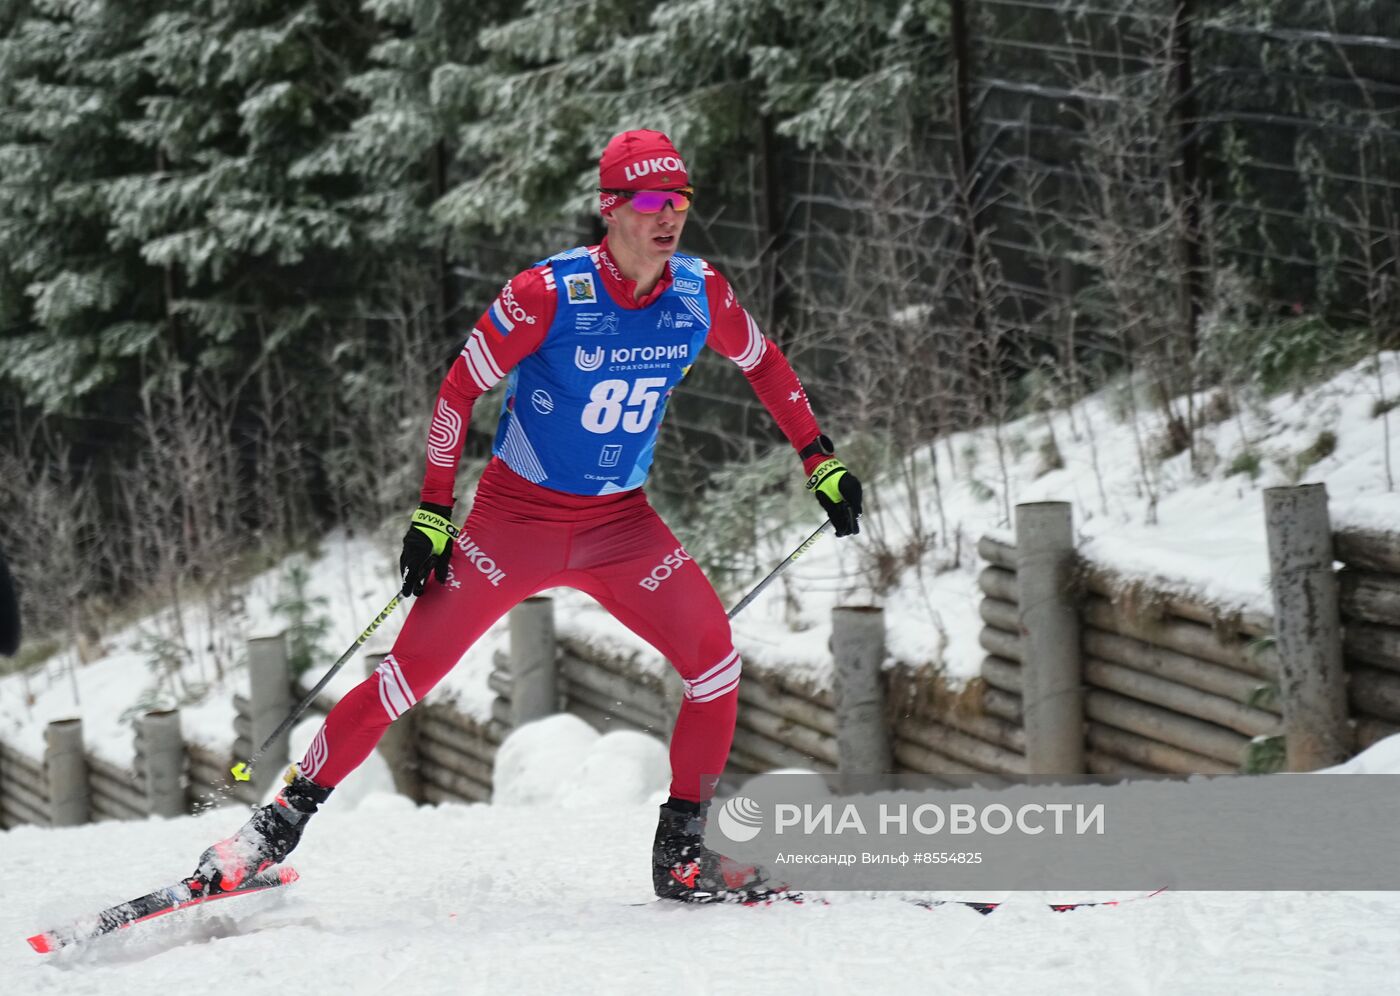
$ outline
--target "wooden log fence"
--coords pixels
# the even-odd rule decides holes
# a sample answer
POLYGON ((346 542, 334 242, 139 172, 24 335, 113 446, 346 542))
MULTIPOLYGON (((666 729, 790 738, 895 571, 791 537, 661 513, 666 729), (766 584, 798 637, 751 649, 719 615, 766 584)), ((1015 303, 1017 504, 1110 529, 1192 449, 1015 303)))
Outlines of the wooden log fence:
MULTIPOLYGON (((1362 663, 1400 674, 1400 628, 1377 624, 1367 619, 1353 616, 1347 621, 1343 641, 1344 656, 1355 663, 1362 663)), ((1400 578, 1396 585, 1400 588, 1400 578)))
MULTIPOLYGON (((731 773, 745 774, 777 767, 799 767, 832 772, 840 767, 838 696, 830 689, 815 688, 750 663, 739 686, 739 709, 729 765, 731 773)), ((559 705, 603 731, 629 728, 668 738, 675 716, 665 678, 631 659, 608 656, 566 637, 558 640, 559 705)), ((987 772, 1014 773, 1025 771, 1024 735, 1017 725, 1000 718, 944 710, 933 715, 877 717, 890 741, 890 759, 881 766, 887 769, 950 774, 987 772)), ((499 653, 488 684, 498 697, 492 712, 503 721, 512 714, 510 702, 513 686, 508 656, 499 653)), ((869 613, 856 613, 857 620, 869 627, 869 613)), ((930 691, 936 683, 932 675, 926 677, 930 691)))
POLYGON ((1276 697, 1267 694, 1273 686, 1266 680, 1236 670, 1216 665, 1164 647, 1086 626, 1083 636, 1083 645, 1086 656, 1174 682, 1216 696, 1222 696, 1236 703, 1249 703, 1276 716, 1282 713, 1276 697))
POLYGON ((1287 692, 1282 697, 1285 725, 1287 766, 1292 770, 1309 770, 1341 763, 1351 754, 1354 738, 1348 719, 1346 680, 1343 657, 1339 591, 1325 484, 1315 484, 1264 489, 1265 520, 1279 662, 1279 684, 1287 692))
MULTIPOLYGON (((1169 590, 1144 579, 1128 577, 1114 570, 1081 562, 1077 582, 1084 592, 1131 604, 1124 611, 1134 615, 1173 616, 1256 639, 1272 636, 1272 616, 1253 610, 1229 610, 1181 592, 1169 590)), ((984 536, 977 542, 978 555, 990 565, 983 572, 995 567, 1013 574, 1016 568, 1015 545, 993 536, 984 536)), ((1000 585, 1000 590, 1013 592, 1009 597, 1014 600, 1014 578, 998 574, 992 583, 1000 585)), ((981 590, 989 594, 996 590, 980 579, 981 590)))
MULTIPOLYGON (((1082 679, 1089 692, 1086 767, 1097 772, 1225 772, 1249 765, 1249 740, 1285 735, 1280 649, 1273 641, 1273 616, 1264 612, 1219 607, 1143 579, 1131 579, 1098 566, 1080 565, 1078 605, 1082 621, 1082 679)), ((1340 527, 1332 532, 1334 557, 1345 564, 1336 577, 1347 704, 1354 750, 1400 732, 1400 534, 1340 527)), ((980 706, 986 716, 1013 724, 1022 723, 1023 662, 1027 650, 1016 612, 1016 547, 1000 538, 984 537, 976 547, 987 564, 980 574, 983 661, 980 706)), ((1312 494, 1314 517, 1319 494, 1312 494)))
POLYGON ((187 760, 178 710, 160 710, 147 713, 136 721, 135 750, 135 775, 143 790, 144 814, 168 817, 186 813, 188 804, 186 773, 187 760))
POLYGON ((1017 538, 1016 598, 1021 651, 1023 710, 1027 744, 1025 761, 1027 774, 1084 774, 1084 701, 1080 638, 1081 622, 1074 599, 1073 578, 1076 570, 1071 505, 1066 502, 1032 502, 1019 504, 1014 512, 1017 538))
POLYGON ((1092 657, 1085 657, 1082 666, 1084 680, 1088 685, 1117 693, 1185 715, 1198 718, 1252 737, 1281 735, 1282 717, 1244 705, 1225 697, 1208 693, 1180 683, 1092 657))
MULTIPOLYGON (((886 655, 884 610, 869 606, 837 606, 832 611, 831 651, 834 660, 833 677, 836 700, 835 752, 828 756, 819 756, 817 747, 806 748, 802 741, 812 742, 812 736, 798 737, 803 728, 792 724, 780 733, 788 734, 781 738, 818 760, 832 764, 847 777, 886 773, 892 766, 890 738, 886 724, 883 664, 886 655)), ((765 714, 762 710, 750 709, 745 712, 748 723, 758 729, 757 723, 765 714)))
POLYGON ((43 766, 48 792, 50 825, 57 827, 73 826, 89 822, 91 811, 88 773, 83 746, 82 727, 80 718, 49 722, 44 731, 45 748, 43 766))
POLYGON ((1342 615, 1350 619, 1386 627, 1400 627, 1400 577, 1384 574, 1347 568, 1338 574, 1340 588, 1339 595, 1342 615))
MULTIPOLYGON (((1083 709, 1083 767, 1091 773, 1119 776, 1236 772, 1248 768, 1253 741, 1284 736, 1286 707, 1279 693, 1281 664, 1269 613, 1217 607, 1185 593, 1089 564, 1079 564, 1072 586, 1078 618, 1083 709)), ((488 683, 496 697, 487 720, 468 717, 446 702, 423 702, 408 713, 390 758, 400 790, 424 802, 489 801, 496 748, 522 717, 567 709, 601 730, 632 729, 667 739, 679 704, 679 682, 633 657, 611 655, 553 631, 551 602, 541 598, 526 605, 512 627, 512 653, 499 655, 488 683), (514 703, 517 679, 530 683, 529 702, 514 703)), ((972 687, 953 698, 935 673, 900 677, 900 707, 888 706, 892 678, 867 659, 860 665, 878 681, 865 687, 862 715, 875 717, 882 729, 859 749, 895 771, 951 775, 989 773, 1013 775, 1029 771, 1023 690, 1028 646, 1020 604, 1016 546, 988 535, 977 542, 986 567, 979 573, 982 664, 972 687)), ((166 815, 256 798, 227 775, 234 756, 180 739, 177 714, 143 720, 132 772, 82 750, 79 724, 54 725, 45 759, 34 759, 0 742, 0 827, 166 815)), ((1400 534, 1345 528, 1332 531, 1333 555, 1344 564, 1335 584, 1353 748, 1361 749, 1400 732, 1400 534)), ((740 776, 784 766, 830 771, 840 768, 843 723, 839 692, 746 661, 729 770, 740 776)), ((236 696, 234 755, 245 757, 278 711, 300 694, 278 663, 286 644, 274 637, 257 645, 259 680, 279 687, 236 696)), ((312 707, 325 712, 333 703, 324 695, 312 707)), ((877 618, 855 614, 867 628, 877 618)))
POLYGON ((119 820, 144 819, 148 814, 144 786, 134 773, 88 753, 87 759, 91 814, 94 821, 106 819, 119 820))
MULTIPOLYGON (((1271 619, 1259 612, 1223 610, 1179 592, 1172 592, 1083 563, 1076 573, 1076 606, 1081 623, 1079 670, 1085 692, 1084 767, 1091 772, 1108 774, 1236 772, 1248 765, 1250 739, 1282 733, 1281 708, 1276 696, 1277 654, 1268 643, 1271 619)), ((977 548, 987 564, 977 579, 982 592, 980 645, 987 653, 980 670, 982 689, 977 699, 984 718, 1017 730, 1024 722, 1023 665, 1027 652, 1018 606, 1017 553, 1014 545, 994 537, 982 537, 977 548)))
POLYGON ((1276 679, 1278 672, 1276 651, 1271 647, 1235 639, 1224 638, 1209 625, 1177 617, 1154 620, 1136 619, 1123 615, 1108 598, 1091 595, 1083 600, 1079 609, 1086 624, 1106 632, 1136 640, 1268 681, 1276 679))
POLYGON ((1345 566, 1337 574, 1338 598, 1342 627, 1342 656, 1347 678, 1346 694, 1356 750, 1363 750, 1382 739, 1400 732, 1400 532, 1344 527, 1333 529, 1333 556, 1345 566))
POLYGON ((233 781, 229 770, 234 761, 231 755, 225 751, 215 750, 198 743, 187 742, 185 746, 187 761, 189 803, 195 812, 209 807, 229 804, 233 781))
MULTIPOLYGON (((1020 665, 1018 660, 993 654, 983 658, 979 675, 984 683, 994 689, 1013 695, 1017 701, 1015 721, 1019 723, 1023 718, 1020 703, 1021 689, 1020 665)), ((1002 718, 1009 718, 1003 714, 1002 718)))
POLYGON ((41 761, 30 758, 9 745, 0 742, 0 822, 6 829, 25 824, 49 825, 49 809, 48 788, 41 761))
MULTIPOLYGON (((980 702, 983 712, 989 717, 999 719, 1014 727, 1020 727, 1022 719, 1020 694, 993 687, 983 679, 984 686, 980 694, 980 702)), ((984 660, 984 668, 988 662, 984 660)))
POLYGON ((1379 572, 1393 577, 1400 574, 1400 532, 1354 527, 1341 527, 1333 531, 1333 551, 1336 559, 1353 569, 1379 572))

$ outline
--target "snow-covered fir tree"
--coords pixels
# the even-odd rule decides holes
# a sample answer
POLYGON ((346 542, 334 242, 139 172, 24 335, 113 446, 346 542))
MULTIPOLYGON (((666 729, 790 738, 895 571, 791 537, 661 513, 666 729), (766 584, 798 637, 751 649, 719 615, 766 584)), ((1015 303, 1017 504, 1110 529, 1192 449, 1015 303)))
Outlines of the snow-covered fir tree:
POLYGON ((123 60, 155 3, 51 0, 5 0, 0 5, 0 241, 0 367, 26 403, 48 411, 67 410, 126 369, 123 361, 148 349, 163 332, 156 280, 135 254, 114 251, 107 238, 111 220, 102 184, 148 164, 145 151, 122 132, 121 123, 150 89, 139 68, 123 60))

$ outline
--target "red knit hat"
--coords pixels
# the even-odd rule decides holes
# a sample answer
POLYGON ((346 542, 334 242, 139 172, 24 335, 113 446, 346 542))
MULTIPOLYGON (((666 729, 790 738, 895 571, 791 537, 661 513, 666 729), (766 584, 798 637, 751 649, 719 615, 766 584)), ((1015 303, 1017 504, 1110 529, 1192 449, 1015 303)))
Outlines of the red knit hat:
MULTIPOLYGON (((650 130, 632 130, 617 134, 608 143, 599 161, 599 186, 604 190, 643 190, 672 189, 689 185, 688 173, 684 162, 668 137, 661 132, 650 130)), ((619 198, 614 194, 601 193, 600 208, 605 213, 617 205, 619 198)))

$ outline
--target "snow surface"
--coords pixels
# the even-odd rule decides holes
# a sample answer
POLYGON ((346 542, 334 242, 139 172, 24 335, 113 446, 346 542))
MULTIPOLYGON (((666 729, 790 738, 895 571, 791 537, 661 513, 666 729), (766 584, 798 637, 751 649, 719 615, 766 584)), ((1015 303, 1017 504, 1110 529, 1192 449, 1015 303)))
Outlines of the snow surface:
POLYGON ((498 749, 493 772, 493 802, 497 805, 549 805, 568 807, 585 804, 665 802, 671 771, 666 747, 655 738, 639 732, 619 730, 600 735, 592 726, 576 716, 566 713, 550 716, 513 730, 498 749))
POLYGON ((1339 765, 1319 770, 1329 773, 1356 774, 1392 774, 1400 772, 1400 734, 1381 740, 1357 755, 1339 765))
MULTIPOLYGON (((650 902, 649 855, 656 814, 646 778, 619 792, 587 758, 648 762, 661 746, 645 737, 585 736, 566 715, 523 727, 501 749, 513 771, 501 776, 509 792, 557 770, 564 747, 582 751, 584 775, 573 798, 543 793, 535 804, 417 806, 392 792, 347 792, 356 783, 387 779, 374 765, 359 769, 315 819, 292 863, 303 876, 293 887, 177 914, 46 957, 31 953, 23 938, 167 883, 187 872, 204 846, 231 831, 243 815, 233 808, 169 820, 98 824, 63 830, 22 827, 0 834, 0 974, 6 993, 147 996, 152 992, 377 994, 408 989, 417 996, 469 993, 709 993, 756 990, 787 993, 1100 992, 1224 994, 1392 993, 1400 967, 1394 936, 1400 893, 1169 893, 1119 906, 1053 914, 1043 902, 1093 897, 1020 893, 961 897, 1006 901, 991 917, 958 906, 926 911, 885 895, 826 893, 829 905, 686 908, 650 902)), ((1364 754, 1366 770, 1400 773, 1400 738, 1391 738, 1364 754)))

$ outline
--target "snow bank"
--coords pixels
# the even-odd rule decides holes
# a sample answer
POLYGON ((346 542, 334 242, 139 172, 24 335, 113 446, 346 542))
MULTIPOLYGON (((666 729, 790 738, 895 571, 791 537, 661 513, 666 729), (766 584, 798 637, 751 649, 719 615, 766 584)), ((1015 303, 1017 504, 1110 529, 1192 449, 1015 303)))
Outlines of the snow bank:
POLYGON ((671 774, 666 747, 653 737, 633 731, 614 731, 601 735, 582 719, 568 713, 558 714, 527 724, 509 734, 497 752, 493 776, 493 803, 505 805, 550 805, 577 806, 648 803, 659 793, 664 793, 671 774))
MULTIPOLYGON (((1329 508, 1334 527, 1344 527, 1385 532, 1390 532, 1400 528, 1400 494, 1393 493, 1362 495, 1350 495, 1344 492, 1338 497, 1329 490, 1329 508)), ((1394 470, 1400 475, 1400 462, 1394 470)))
POLYGON ((1400 735, 1394 735, 1376 743, 1363 752, 1339 765, 1321 770, 1331 773, 1354 774, 1400 774, 1400 735))

